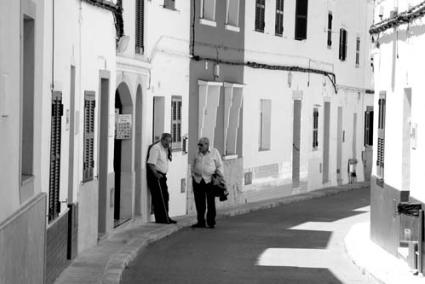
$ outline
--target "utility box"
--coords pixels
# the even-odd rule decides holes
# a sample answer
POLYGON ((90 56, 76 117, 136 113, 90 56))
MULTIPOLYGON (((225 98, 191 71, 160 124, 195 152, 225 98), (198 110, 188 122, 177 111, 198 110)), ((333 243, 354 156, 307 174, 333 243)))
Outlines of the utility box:
POLYGON ((420 203, 404 202, 400 202, 397 207, 397 211, 400 217, 400 233, 399 237, 400 241, 399 246, 399 255, 406 260, 411 270, 415 273, 422 273, 422 256, 423 250, 422 246, 423 242, 423 211, 420 203))

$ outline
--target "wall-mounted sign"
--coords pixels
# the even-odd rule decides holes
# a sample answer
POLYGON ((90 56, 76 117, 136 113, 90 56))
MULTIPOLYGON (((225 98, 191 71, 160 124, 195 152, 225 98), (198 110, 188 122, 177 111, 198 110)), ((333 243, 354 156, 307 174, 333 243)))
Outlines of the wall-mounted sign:
POLYGON ((130 114, 117 114, 116 117, 115 139, 122 139, 120 140, 127 139, 131 139, 132 133, 132 115, 130 114))

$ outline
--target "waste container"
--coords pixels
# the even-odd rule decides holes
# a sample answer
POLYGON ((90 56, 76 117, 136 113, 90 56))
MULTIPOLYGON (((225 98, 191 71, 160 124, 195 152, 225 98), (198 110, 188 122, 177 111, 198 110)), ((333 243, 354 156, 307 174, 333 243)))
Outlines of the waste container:
POLYGON ((399 246, 399 252, 404 250, 407 254, 402 256, 407 258, 406 260, 413 273, 422 273, 422 254, 423 232, 423 212, 421 203, 405 202, 400 202, 397 207, 397 211, 400 217, 400 233, 399 237, 400 241, 399 246))

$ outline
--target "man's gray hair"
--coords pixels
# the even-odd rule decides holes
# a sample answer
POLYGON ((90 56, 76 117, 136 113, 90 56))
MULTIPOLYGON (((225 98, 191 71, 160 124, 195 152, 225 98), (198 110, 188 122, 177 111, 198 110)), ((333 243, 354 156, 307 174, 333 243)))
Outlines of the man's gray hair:
POLYGON ((206 142, 209 146, 209 143, 210 145, 209 138, 205 137, 201 137, 198 142, 198 143, 202 142, 206 142))

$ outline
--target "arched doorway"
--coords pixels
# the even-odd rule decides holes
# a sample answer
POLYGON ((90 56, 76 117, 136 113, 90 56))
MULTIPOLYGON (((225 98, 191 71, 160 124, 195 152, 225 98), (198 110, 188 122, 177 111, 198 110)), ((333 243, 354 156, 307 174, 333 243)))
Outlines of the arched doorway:
POLYGON ((113 162, 115 177, 114 204, 114 228, 132 218, 134 206, 134 183, 133 179, 134 173, 133 162, 133 153, 132 149, 134 133, 133 128, 133 106, 130 91, 128 86, 125 82, 121 82, 118 86, 115 93, 116 134, 114 142, 114 164, 113 162))

